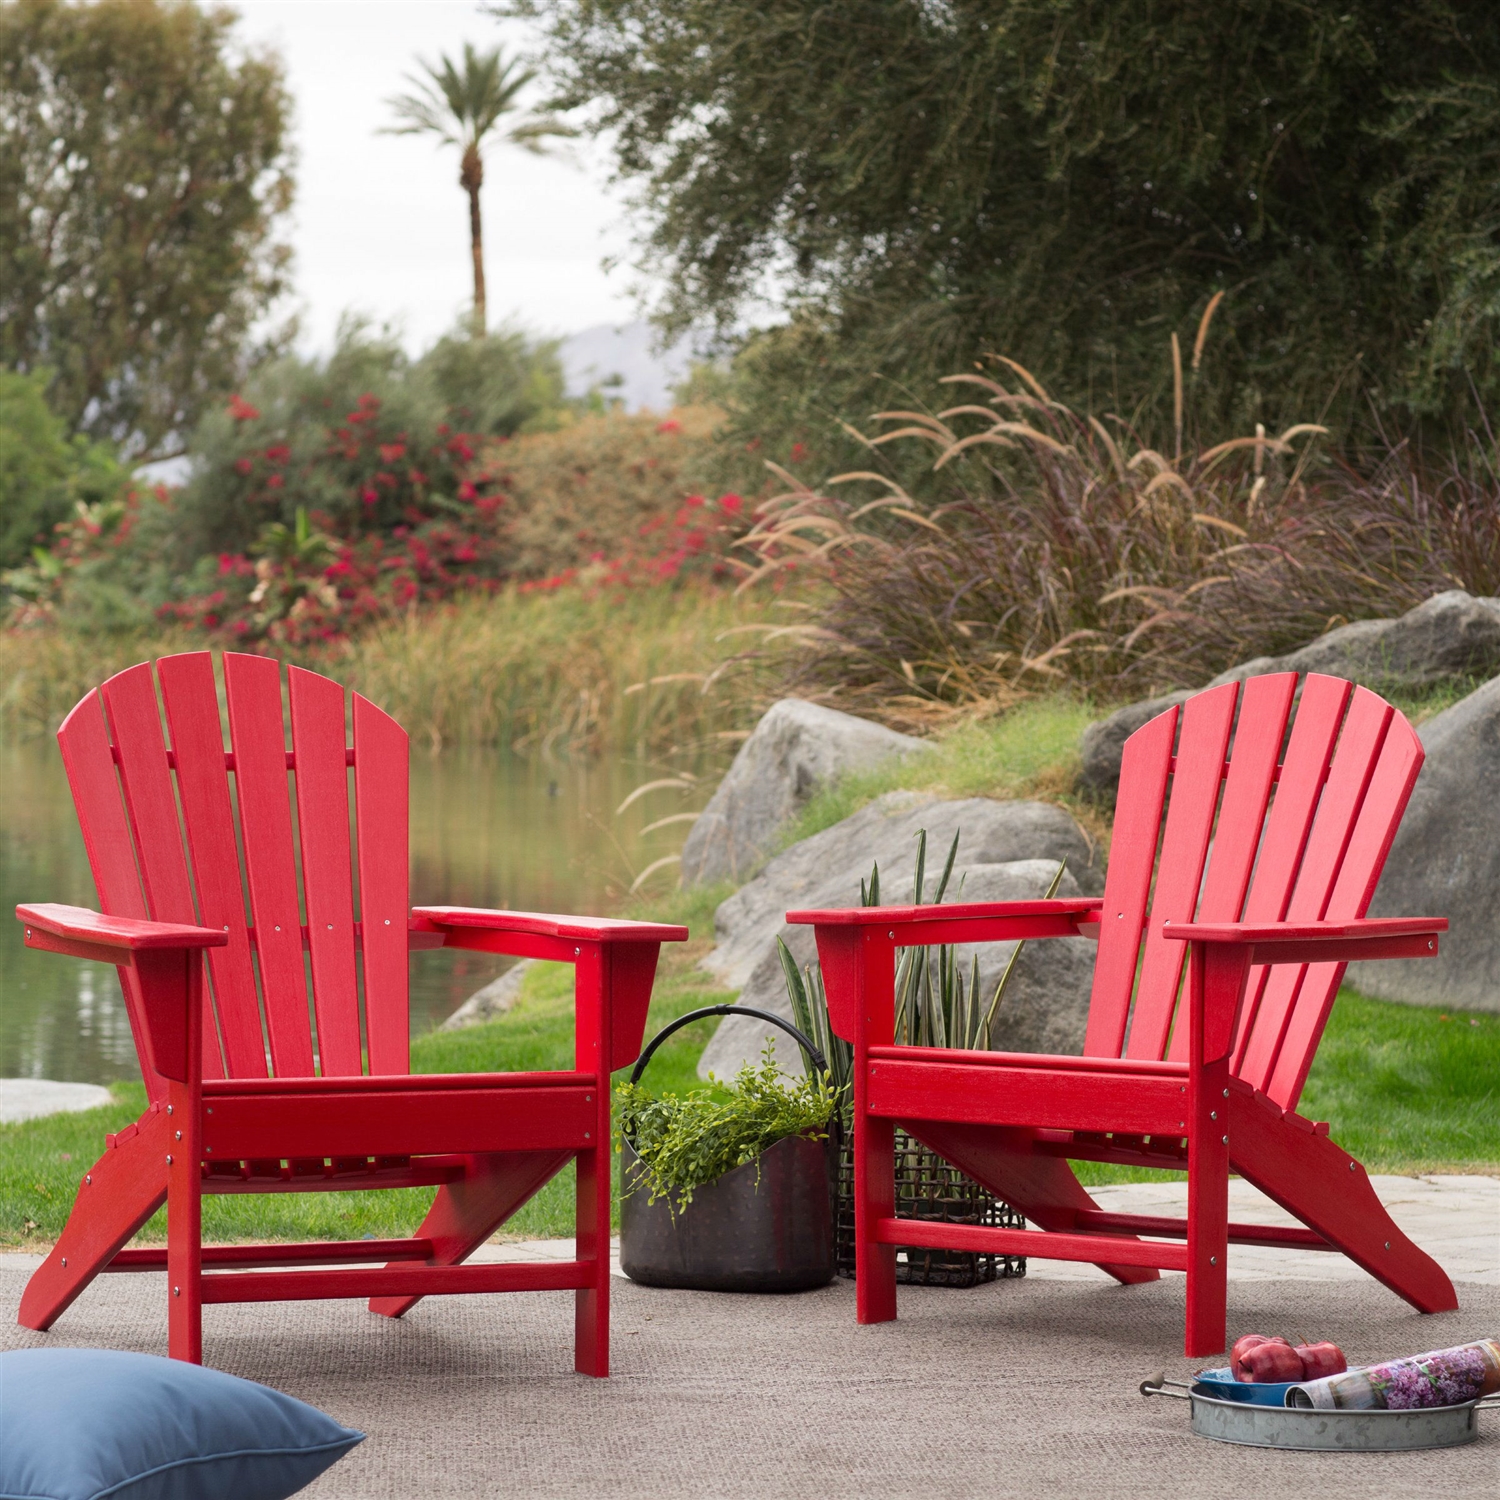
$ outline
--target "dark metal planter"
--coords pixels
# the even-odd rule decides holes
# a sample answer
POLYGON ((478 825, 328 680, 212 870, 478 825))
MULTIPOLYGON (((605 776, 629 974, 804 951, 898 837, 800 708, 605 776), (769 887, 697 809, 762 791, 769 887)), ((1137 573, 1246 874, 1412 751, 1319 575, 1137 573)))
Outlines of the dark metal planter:
MULTIPOLYGON (((696 1189, 685 1208, 663 1197, 651 1203, 644 1168, 628 1139, 622 1144, 621 1269, 634 1281, 651 1286, 739 1292, 797 1292, 826 1285, 834 1276, 833 1185, 834 1142, 793 1135, 775 1143, 755 1159, 696 1189)), ((817 1069, 826 1071, 826 1063, 814 1045, 801 1033, 776 1016, 744 1007, 714 1006, 691 1012, 662 1030, 645 1050, 630 1079, 637 1081, 657 1046, 678 1027, 709 1014, 751 1014, 788 1032, 800 1043, 817 1069)))

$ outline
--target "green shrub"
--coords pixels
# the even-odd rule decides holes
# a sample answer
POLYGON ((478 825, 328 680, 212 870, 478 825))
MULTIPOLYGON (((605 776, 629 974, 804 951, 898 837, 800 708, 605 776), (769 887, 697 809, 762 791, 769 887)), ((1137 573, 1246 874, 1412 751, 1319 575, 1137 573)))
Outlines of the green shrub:
POLYGON ((51 546, 53 527, 69 518, 78 502, 89 504, 108 498, 120 488, 126 476, 111 452, 104 446, 68 436, 65 422, 49 409, 45 396, 48 372, 28 374, 0 369, 0 569, 17 569, 32 559, 32 548, 51 546))
POLYGON ((622 1138, 629 1141, 642 1162, 652 1203, 663 1197, 680 1209, 691 1203, 694 1189, 712 1182, 733 1168, 754 1161, 762 1152, 786 1136, 803 1135, 823 1138, 836 1106, 836 1096, 822 1074, 788 1082, 777 1069, 772 1048, 767 1048, 759 1068, 747 1063, 737 1075, 733 1090, 724 1095, 699 1090, 685 1095, 656 1096, 640 1084, 623 1084, 616 1092, 617 1119, 622 1138))

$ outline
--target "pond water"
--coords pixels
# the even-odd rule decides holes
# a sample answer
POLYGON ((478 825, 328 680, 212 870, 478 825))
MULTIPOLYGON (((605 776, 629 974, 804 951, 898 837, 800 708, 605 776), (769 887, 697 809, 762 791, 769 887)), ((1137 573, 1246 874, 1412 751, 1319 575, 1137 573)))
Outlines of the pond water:
MULTIPOLYGON (((643 834, 656 819, 701 806, 705 796, 663 789, 641 798, 619 816, 615 810, 634 788, 675 771, 635 759, 611 759, 588 763, 543 762, 494 753, 448 752, 432 757, 412 756, 411 891, 413 903, 605 914, 616 907, 634 875, 652 861, 680 847, 685 823, 643 834)), ((96 906, 95 894, 57 746, 49 739, 0 746, 0 1077, 38 1077, 95 1083, 140 1076, 116 972, 109 966, 27 950, 12 908, 21 900, 96 906)), ((411 960, 411 1023, 413 1036, 430 1030, 511 961, 481 953, 416 953, 411 960)), ((653 879, 663 886, 672 878, 666 870, 653 879)))

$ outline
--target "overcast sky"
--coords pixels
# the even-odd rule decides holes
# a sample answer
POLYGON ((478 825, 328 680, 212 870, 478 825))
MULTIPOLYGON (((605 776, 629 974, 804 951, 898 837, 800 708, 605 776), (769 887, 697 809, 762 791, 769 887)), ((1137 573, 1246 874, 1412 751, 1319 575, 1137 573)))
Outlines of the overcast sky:
MULTIPOLYGON (((392 116, 385 100, 403 89, 402 75, 415 67, 415 58, 459 53, 464 41, 525 47, 530 38, 524 25, 498 22, 462 0, 388 0, 233 0, 245 42, 273 44, 284 58, 295 107, 298 166, 293 228, 295 300, 302 318, 301 348, 310 353, 327 350, 342 312, 352 309, 395 324, 413 353, 426 346, 468 309, 472 294, 466 197, 458 185, 458 153, 428 138, 379 135, 392 116)), ((638 316, 628 291, 634 275, 625 267, 606 275, 600 261, 628 243, 620 197, 606 189, 604 154, 584 141, 571 143, 572 162, 538 157, 500 144, 489 149, 482 197, 490 325, 514 318, 538 334, 566 334, 600 323, 625 324, 638 316)))

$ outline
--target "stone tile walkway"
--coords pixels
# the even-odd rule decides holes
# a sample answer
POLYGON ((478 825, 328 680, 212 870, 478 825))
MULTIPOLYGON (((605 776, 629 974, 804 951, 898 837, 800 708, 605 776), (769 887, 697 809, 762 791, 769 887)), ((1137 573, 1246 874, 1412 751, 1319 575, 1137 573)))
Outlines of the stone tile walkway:
MULTIPOLYGON (((1410 1177, 1372 1174, 1372 1184, 1402 1230, 1437 1259, 1454 1281, 1500 1286, 1500 1177, 1462 1176, 1410 1177)), ((1311 1281, 1369 1280, 1366 1273, 1343 1255, 1236 1246, 1230 1252, 1229 1277, 1236 1280, 1293 1279, 1311 1281)), ((1182 1216, 1186 1211, 1186 1182, 1107 1185, 1090 1191, 1107 1211, 1182 1216)), ((1298 1222, 1247 1182, 1236 1179, 1230 1183, 1230 1213, 1239 1222, 1292 1225, 1298 1222)), ((491 1242, 475 1258, 495 1261, 569 1259, 574 1255, 572 1239, 491 1242)), ((1030 1259, 1027 1275, 1039 1279, 1111 1281, 1105 1273, 1087 1263, 1030 1259)), ((614 1246, 615 1272, 619 1273, 617 1240, 614 1246)))

